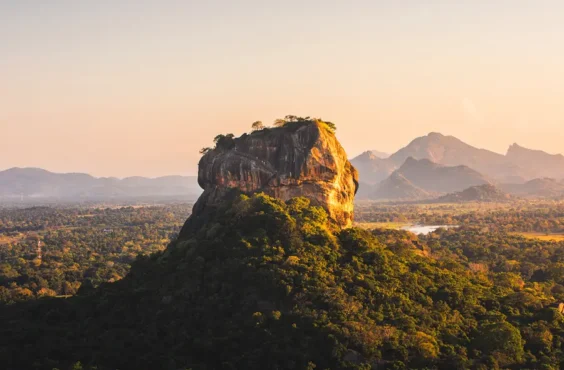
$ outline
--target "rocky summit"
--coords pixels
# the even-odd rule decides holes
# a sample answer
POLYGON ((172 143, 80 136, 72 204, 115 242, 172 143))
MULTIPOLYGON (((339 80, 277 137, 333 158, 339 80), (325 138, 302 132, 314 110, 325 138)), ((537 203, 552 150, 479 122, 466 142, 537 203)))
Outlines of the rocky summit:
POLYGON ((215 148, 206 150, 199 163, 198 183, 205 190, 194 207, 193 213, 186 225, 199 224, 198 219, 204 219, 209 210, 215 209, 236 190, 248 194, 261 192, 285 201, 295 197, 305 197, 311 200, 313 204, 324 208, 332 220, 342 227, 352 226, 354 197, 358 187, 358 175, 356 170, 347 159, 347 155, 337 139, 332 128, 322 121, 316 120, 296 122, 288 122, 281 127, 266 128, 235 138, 231 135, 219 135, 215 140, 216 144, 215 148))

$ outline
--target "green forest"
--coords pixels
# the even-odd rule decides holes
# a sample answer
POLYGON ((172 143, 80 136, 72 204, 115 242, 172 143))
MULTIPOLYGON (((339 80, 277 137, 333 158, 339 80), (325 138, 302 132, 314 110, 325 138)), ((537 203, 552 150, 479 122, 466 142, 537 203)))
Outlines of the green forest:
MULTIPOLYGON (((185 231, 164 250, 137 257, 129 274, 113 283, 102 283, 98 289, 79 289, 77 295, 67 298, 48 297, 0 307, 1 332, 0 359, 7 369, 353 369, 558 369, 564 366, 563 346, 564 320, 564 243, 529 239, 509 233, 501 219, 512 224, 527 217, 526 211, 510 217, 507 210, 495 211, 497 229, 467 223, 456 229, 442 229, 423 237, 402 230, 350 228, 342 231, 334 226, 323 209, 311 205, 306 198, 294 198, 286 203, 259 193, 250 197, 241 195, 212 214, 205 226, 185 231)), ((447 217, 469 217, 458 211, 447 217)), ((475 212, 475 218, 488 220, 482 213, 475 212)), ((545 216, 554 218, 559 216, 549 211, 545 216)))
POLYGON ((163 250, 171 240, 175 238, 182 224, 190 212, 191 205, 187 204, 148 207, 90 208, 61 208, 37 207, 22 209, 8 209, 0 210, 0 303, 13 303, 48 296, 72 296, 82 287, 96 287, 102 283, 119 280, 126 275, 131 264, 140 253, 147 254, 163 250))

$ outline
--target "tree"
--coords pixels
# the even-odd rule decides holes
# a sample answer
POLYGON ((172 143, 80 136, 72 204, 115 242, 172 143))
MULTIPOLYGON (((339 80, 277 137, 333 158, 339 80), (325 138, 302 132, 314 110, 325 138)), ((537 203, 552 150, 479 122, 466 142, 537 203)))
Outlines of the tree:
POLYGON ((213 149, 209 147, 205 147, 203 148, 198 152, 203 155, 204 155, 208 153, 208 152, 212 150, 213 149))
POLYGON ((225 138, 225 135, 221 134, 220 134, 216 136, 215 136, 213 140, 214 143, 217 144, 223 139, 225 138))
POLYGON ((480 334, 477 340, 478 347, 486 354, 495 356, 496 360, 500 361, 506 365, 522 362, 521 361, 524 355, 524 343, 519 330, 508 322, 501 322, 497 323, 488 323, 483 326, 480 334))
POLYGON ((252 125, 253 132, 254 131, 256 131, 264 129, 265 127, 261 121, 255 121, 252 125))
POLYGON ((274 126, 277 127, 283 127, 287 122, 283 119, 276 119, 274 122, 274 126))
POLYGON ((221 134, 216 136, 214 139, 214 143, 216 144, 216 148, 220 148, 229 149, 234 146, 234 134, 230 133, 231 134, 223 135, 221 134))
POLYGON ((303 118, 298 117, 294 115, 286 115, 284 119, 287 122, 295 122, 303 120, 303 118))

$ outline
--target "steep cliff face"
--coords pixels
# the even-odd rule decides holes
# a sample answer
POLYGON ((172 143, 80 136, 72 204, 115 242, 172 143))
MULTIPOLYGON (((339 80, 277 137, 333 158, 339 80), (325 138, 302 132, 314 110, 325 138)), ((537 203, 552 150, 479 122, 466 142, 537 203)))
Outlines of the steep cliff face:
POLYGON ((260 130, 237 138, 225 138, 219 141, 215 149, 209 151, 200 159, 198 181, 204 191, 194 208, 193 214, 186 224, 194 223, 207 209, 219 206, 229 195, 234 188, 248 194, 262 192, 285 201, 294 197, 307 197, 315 204, 323 207, 337 224, 343 227, 348 227, 352 225, 354 196, 358 188, 358 175, 356 169, 349 162, 345 152, 333 133, 324 123, 317 122, 291 123, 283 127, 260 130))

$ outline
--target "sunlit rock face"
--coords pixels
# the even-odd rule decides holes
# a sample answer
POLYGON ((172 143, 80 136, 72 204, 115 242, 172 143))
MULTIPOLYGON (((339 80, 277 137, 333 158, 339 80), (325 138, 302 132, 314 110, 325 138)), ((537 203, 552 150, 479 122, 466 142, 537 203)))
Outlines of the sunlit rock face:
POLYGON ((285 201, 294 197, 307 197, 316 205, 322 206, 336 223, 342 227, 352 226, 354 196, 358 188, 358 175, 356 170, 350 163, 345 152, 332 131, 322 122, 308 122, 306 123, 292 123, 280 128, 273 128, 261 130, 232 139, 224 140, 202 157, 199 163, 198 183, 205 190, 194 207, 192 218, 197 218, 206 208, 219 205, 233 188, 248 194, 261 192, 285 201))

